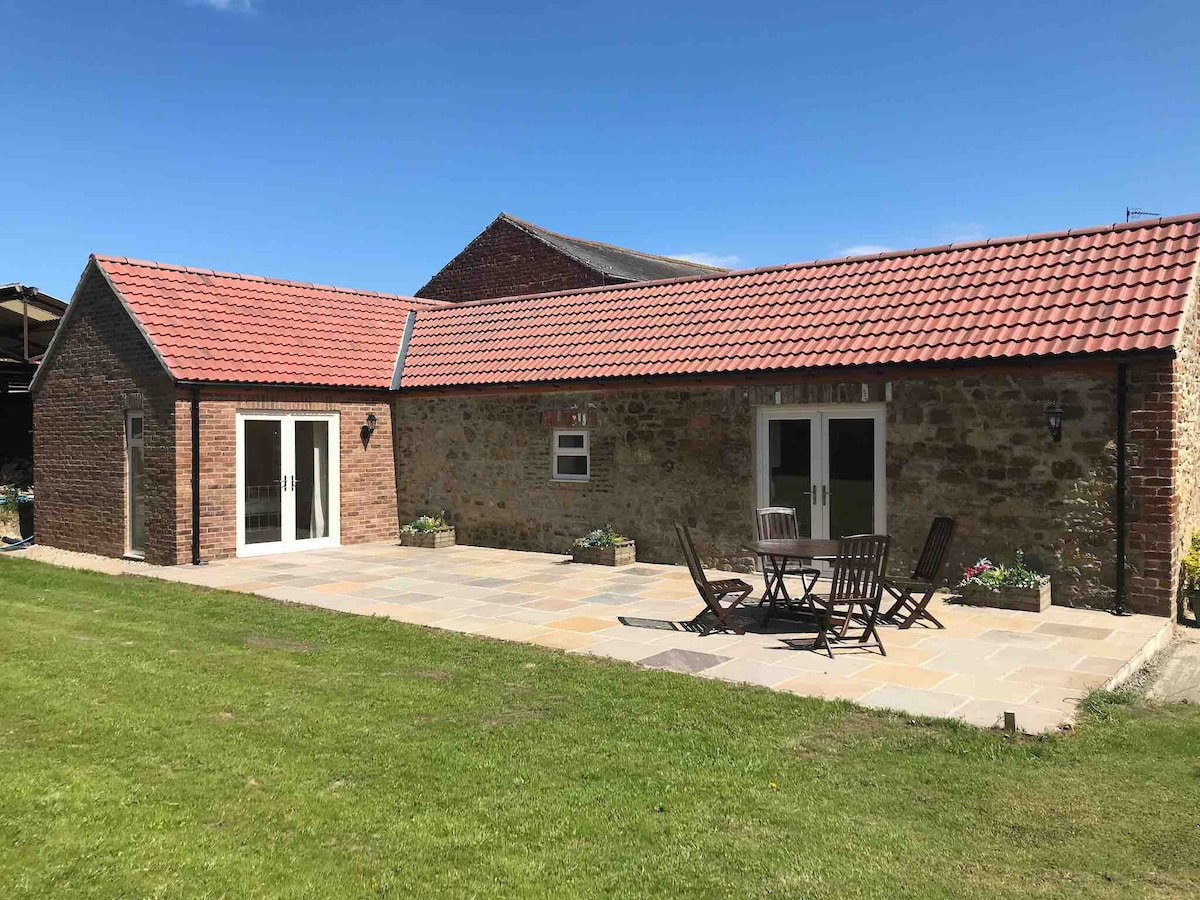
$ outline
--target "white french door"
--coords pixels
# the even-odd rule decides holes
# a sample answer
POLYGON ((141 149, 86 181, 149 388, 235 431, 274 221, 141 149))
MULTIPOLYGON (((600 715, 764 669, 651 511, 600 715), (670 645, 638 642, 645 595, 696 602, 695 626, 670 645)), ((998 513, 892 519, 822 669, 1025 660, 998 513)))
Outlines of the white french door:
POLYGON ((866 404, 834 407, 778 407, 760 408, 757 420, 757 505, 795 507, 801 537, 833 538, 860 533, 886 533, 886 509, 884 407, 866 404))
POLYGON ((237 413, 237 554, 245 556, 336 546, 340 542, 339 501, 340 489, 339 418, 337 413, 307 414, 237 413))

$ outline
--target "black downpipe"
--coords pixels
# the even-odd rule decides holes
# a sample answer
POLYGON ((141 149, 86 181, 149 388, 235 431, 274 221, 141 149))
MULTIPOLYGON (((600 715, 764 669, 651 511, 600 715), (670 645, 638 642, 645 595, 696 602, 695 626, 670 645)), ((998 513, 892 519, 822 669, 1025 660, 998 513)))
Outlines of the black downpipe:
POLYGON ((1116 507, 1115 514, 1116 536, 1116 588, 1113 615, 1128 615, 1128 592, 1126 572, 1126 451, 1127 363, 1117 363, 1116 448, 1116 507))
POLYGON ((199 388, 193 386, 191 392, 191 488, 192 510, 192 565, 201 565, 201 536, 200 473, 200 417, 199 388))

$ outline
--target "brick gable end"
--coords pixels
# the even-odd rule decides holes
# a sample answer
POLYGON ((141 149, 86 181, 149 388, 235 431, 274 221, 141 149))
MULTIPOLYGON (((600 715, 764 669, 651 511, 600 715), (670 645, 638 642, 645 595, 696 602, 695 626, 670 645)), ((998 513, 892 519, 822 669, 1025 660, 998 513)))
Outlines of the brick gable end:
POLYGON ((34 399, 35 527, 39 544, 117 557, 125 552, 125 415, 130 408, 144 412, 145 476, 148 545, 145 558, 155 563, 174 563, 174 516, 175 478, 174 387, 153 351, 95 265, 90 264, 37 381, 34 399))
POLYGON ((504 220, 496 220, 413 295, 419 298, 444 300, 457 302, 601 286, 609 282, 604 276, 586 267, 504 220))

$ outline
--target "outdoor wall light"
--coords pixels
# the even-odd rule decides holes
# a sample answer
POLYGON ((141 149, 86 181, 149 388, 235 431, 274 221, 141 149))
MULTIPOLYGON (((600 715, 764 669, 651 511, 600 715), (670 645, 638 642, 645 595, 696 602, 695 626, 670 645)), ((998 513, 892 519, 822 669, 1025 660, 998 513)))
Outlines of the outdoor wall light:
POLYGON ((373 413, 369 413, 366 419, 366 423, 361 427, 361 438, 364 444, 368 443, 377 426, 377 418, 373 413))
POLYGON ((1052 438, 1054 442, 1061 442, 1062 426, 1064 411, 1056 400, 1046 407, 1045 413, 1049 430, 1052 438))

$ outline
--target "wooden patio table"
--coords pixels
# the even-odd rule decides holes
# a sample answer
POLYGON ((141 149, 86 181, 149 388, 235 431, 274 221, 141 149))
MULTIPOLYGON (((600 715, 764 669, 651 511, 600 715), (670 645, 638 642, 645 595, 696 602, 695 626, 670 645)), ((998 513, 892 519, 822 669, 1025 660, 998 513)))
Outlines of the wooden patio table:
POLYGON ((769 605, 762 624, 767 624, 775 614, 777 604, 781 604, 787 612, 793 614, 814 609, 807 587, 801 598, 792 598, 788 592, 784 577, 786 566, 790 559, 805 562, 836 559, 839 545, 838 540, 806 538, 792 539, 770 539, 753 541, 745 545, 745 549, 766 559, 770 567, 767 580, 768 588, 764 598, 769 605))

